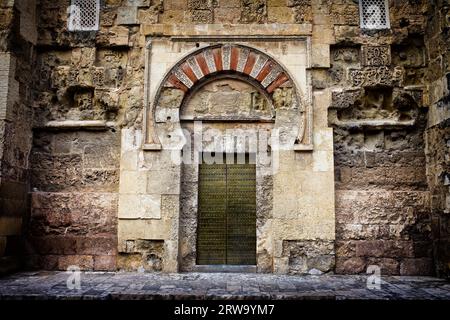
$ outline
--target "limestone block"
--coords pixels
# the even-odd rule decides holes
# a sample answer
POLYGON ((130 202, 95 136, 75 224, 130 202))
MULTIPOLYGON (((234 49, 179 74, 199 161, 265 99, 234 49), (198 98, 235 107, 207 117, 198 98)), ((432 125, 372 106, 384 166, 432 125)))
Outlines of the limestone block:
POLYGON ((272 259, 274 260, 274 273, 277 274, 287 274, 289 270, 289 259, 288 257, 285 257, 281 258, 276 258, 272 259))
POLYGON ((312 54, 312 64, 311 62, 312 67, 319 67, 330 68, 330 46, 327 44, 317 43, 313 43, 311 48, 312 54))
POLYGON ((167 194, 180 194, 180 170, 172 170, 168 171, 164 170, 150 170, 148 176, 147 193, 152 194, 160 194, 158 195, 167 194))
POLYGON ((177 195, 162 195, 161 198, 161 214, 162 218, 167 219, 177 219, 179 215, 180 207, 180 197, 177 195))
POLYGON ((333 153, 330 151, 326 151, 318 150, 313 152, 313 171, 318 172, 324 172, 328 171, 333 170, 333 153))
POLYGON ((150 6, 151 0, 127 0, 127 5, 130 6, 141 7, 145 7, 150 6))
POLYGON ((161 219, 161 197, 158 195, 149 195, 127 194, 120 194, 119 197, 119 210, 118 214, 120 219, 161 219))
POLYGON ((273 253, 274 257, 279 258, 281 258, 283 255, 283 240, 275 240, 273 241, 274 245, 274 249, 273 253))
POLYGON ((214 22, 217 23, 238 23, 240 18, 241 14, 240 8, 216 8, 214 11, 214 22))
POLYGON ((130 25, 137 24, 137 20, 138 8, 137 6, 123 6, 118 8, 117 13, 117 19, 116 21, 118 25, 130 25))
POLYGON ((168 273, 172 272, 173 273, 178 272, 178 239, 173 239, 175 240, 166 240, 164 243, 164 260, 163 271, 168 273))
POLYGON ((274 7, 270 7, 270 5, 267 9, 268 16, 268 20, 271 22, 280 23, 289 23, 294 22, 294 12, 291 8, 287 7, 280 7, 278 6, 274 7))
POLYGON ((177 108, 159 108, 156 110, 155 117, 155 121, 158 122, 178 122, 179 120, 179 109, 177 108))
POLYGON ((327 90, 319 91, 314 91, 313 96, 314 94, 314 105, 313 110, 314 114, 313 117, 314 125, 313 123, 314 129, 328 127, 328 108, 331 104, 331 93, 327 90))
POLYGON ((147 171, 136 171, 122 170, 120 174, 120 183, 119 192, 122 194, 145 194, 147 186, 147 171))
POLYGON ((333 151, 333 129, 329 128, 325 128, 327 129, 318 129, 314 130, 313 136, 314 142, 314 148, 317 150, 323 151, 327 151, 330 153, 334 152, 333 151))
POLYGON ((116 26, 109 29, 108 39, 111 46, 128 46, 129 44, 129 32, 128 28, 121 26, 116 26))
POLYGON ((120 165, 120 169, 123 170, 135 171, 138 170, 139 151, 135 150, 131 150, 133 151, 127 151, 122 153, 121 158, 120 165))
POLYGON ((129 220, 119 219, 118 224, 118 238, 119 242, 127 240, 139 239, 158 240, 162 240, 166 239, 170 233, 171 222, 167 220, 129 220))

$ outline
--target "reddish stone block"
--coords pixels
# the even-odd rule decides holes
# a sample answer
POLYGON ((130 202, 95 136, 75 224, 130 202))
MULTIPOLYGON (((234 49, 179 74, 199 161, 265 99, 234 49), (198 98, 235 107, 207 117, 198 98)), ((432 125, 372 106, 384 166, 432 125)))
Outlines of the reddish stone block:
POLYGON ((273 63, 270 61, 268 61, 264 66, 259 74, 256 78, 256 80, 260 82, 265 79, 265 77, 269 74, 273 67, 273 63))
POLYGON ((401 261, 400 268, 400 275, 405 276, 427 276, 434 275, 434 271, 433 266, 432 259, 428 258, 418 258, 414 259, 405 259, 401 261))
POLYGON ((399 263, 396 259, 388 258, 371 258, 367 259, 367 266, 372 265, 374 265, 380 267, 382 276, 383 275, 399 275, 399 263))
POLYGON ((94 260, 92 256, 88 255, 71 255, 67 256, 63 256, 59 257, 58 262, 58 269, 61 270, 67 270, 69 266, 74 266, 78 267, 82 270, 92 270, 94 266, 94 260))
POLYGON ((108 237, 77 237, 76 253, 82 255, 112 255, 116 254, 117 250, 117 239, 113 236, 108 237))
POLYGON ((55 255, 47 255, 39 257, 39 268, 43 270, 57 270, 58 268, 58 263, 59 257, 55 255))
POLYGON ((357 257, 349 258, 337 257, 336 260, 336 273, 339 274, 354 274, 365 273, 366 271, 366 263, 364 259, 362 258, 357 257))
POLYGON ((221 49, 214 49, 213 51, 213 55, 215 64, 217 71, 222 71, 223 69, 222 56, 221 49))
POLYGON ((269 94, 273 92, 276 89, 289 80, 288 76, 284 73, 281 73, 276 79, 273 83, 268 86, 267 91, 269 94))
POLYGON ((237 68, 239 57, 239 48, 237 47, 232 47, 231 49, 231 53, 230 66, 231 70, 237 70, 237 68))
POLYGON ((243 71, 245 74, 250 75, 251 72, 253 68, 256 61, 256 57, 258 57, 252 52, 251 51, 249 55, 243 71))
POLYGON ((413 257, 414 255, 413 243, 410 241, 379 240, 369 240, 367 241, 363 240, 357 242, 356 247, 356 256, 365 257, 387 257, 391 258, 408 257, 413 257))
POLYGON ((208 67, 205 59, 202 54, 199 54, 195 56, 195 58, 201 70, 205 76, 211 73, 208 67))
POLYGON ((59 255, 76 254, 76 238, 72 237, 68 237, 61 235, 63 236, 32 237, 29 237, 26 242, 26 251, 31 254, 35 254, 35 253, 43 255, 52 254, 59 255))
POLYGON ((117 268, 117 257, 114 255, 101 255, 97 256, 94 256, 94 270, 99 271, 115 271, 117 268))
POLYGON ((181 66, 182 71, 183 71, 190 80, 194 83, 198 80, 190 66, 186 63, 183 63, 181 66))
POLYGON ((183 91, 183 92, 187 92, 189 89, 173 74, 169 76, 168 81, 171 85, 183 91))

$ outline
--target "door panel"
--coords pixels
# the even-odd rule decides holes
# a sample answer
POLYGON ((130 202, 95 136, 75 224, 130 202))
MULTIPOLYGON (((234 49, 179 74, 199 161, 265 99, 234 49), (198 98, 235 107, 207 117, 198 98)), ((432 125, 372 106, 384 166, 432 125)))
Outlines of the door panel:
POLYGON ((226 264, 226 165, 200 165, 199 172, 199 203, 197 245, 197 264, 226 264))
POLYGON ((240 265, 256 265, 256 166, 252 164, 211 165, 201 164, 199 170, 199 204, 197 246, 197 265, 215 265, 219 264, 240 265))
POLYGON ((255 165, 246 164, 242 165, 228 165, 227 168, 227 264, 234 265, 252 265, 256 264, 256 200, 255 165))

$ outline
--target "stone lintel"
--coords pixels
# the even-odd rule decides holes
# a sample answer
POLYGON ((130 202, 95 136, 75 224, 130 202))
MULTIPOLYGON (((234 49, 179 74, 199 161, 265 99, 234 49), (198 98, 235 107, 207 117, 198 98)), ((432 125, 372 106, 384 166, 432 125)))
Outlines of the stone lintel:
POLYGON ((245 24, 213 24, 197 25, 179 24, 175 25, 153 24, 141 24, 141 34, 148 36, 224 36, 228 35, 239 36, 257 35, 266 36, 275 36, 279 37, 288 36, 310 36, 312 33, 312 24, 257 24, 253 25, 245 24))

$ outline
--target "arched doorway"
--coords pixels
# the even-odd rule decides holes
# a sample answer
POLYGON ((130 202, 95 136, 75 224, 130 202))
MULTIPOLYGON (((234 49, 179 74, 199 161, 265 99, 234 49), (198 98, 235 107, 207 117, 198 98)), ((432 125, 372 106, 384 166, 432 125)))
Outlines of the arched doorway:
POLYGON ((204 82, 185 99, 180 114, 181 126, 187 141, 183 151, 183 160, 181 172, 180 235, 179 259, 181 271, 253 271, 258 264, 260 271, 270 272, 269 264, 263 261, 268 260, 266 244, 259 240, 269 237, 266 223, 271 214, 272 191, 271 154, 268 142, 275 124, 275 112, 273 104, 255 85, 237 76, 222 75, 204 82))

